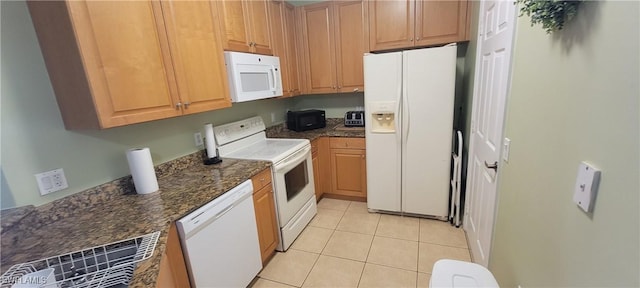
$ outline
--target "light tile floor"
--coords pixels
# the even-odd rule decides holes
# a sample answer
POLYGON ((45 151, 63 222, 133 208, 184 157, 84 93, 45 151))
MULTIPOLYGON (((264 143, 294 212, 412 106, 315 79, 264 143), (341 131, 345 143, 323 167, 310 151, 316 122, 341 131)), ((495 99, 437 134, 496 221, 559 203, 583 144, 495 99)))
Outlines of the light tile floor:
POLYGON ((366 203, 323 198, 318 204, 318 213, 286 253, 278 252, 260 273, 254 287, 428 287, 433 264, 439 259, 445 258, 470 261, 470 255, 463 230, 452 226, 447 222, 409 217, 372 213, 368 213, 366 203))

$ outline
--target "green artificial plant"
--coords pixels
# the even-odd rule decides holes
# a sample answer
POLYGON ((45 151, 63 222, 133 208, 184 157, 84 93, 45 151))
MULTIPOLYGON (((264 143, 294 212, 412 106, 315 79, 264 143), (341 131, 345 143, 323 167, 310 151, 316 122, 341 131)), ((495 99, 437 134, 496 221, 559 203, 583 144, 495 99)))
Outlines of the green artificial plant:
POLYGON ((563 29, 565 22, 571 20, 576 14, 579 6, 582 2, 582 0, 572 1, 550 0, 516 0, 516 3, 520 4, 520 16, 526 15, 531 17, 531 26, 541 23, 543 28, 548 34, 563 29))

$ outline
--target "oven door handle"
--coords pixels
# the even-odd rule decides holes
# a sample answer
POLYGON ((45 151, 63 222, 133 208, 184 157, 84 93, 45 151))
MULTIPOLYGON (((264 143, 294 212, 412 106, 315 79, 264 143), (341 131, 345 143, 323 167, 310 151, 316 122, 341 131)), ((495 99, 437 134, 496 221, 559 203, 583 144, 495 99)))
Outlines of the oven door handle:
POLYGON ((300 163, 307 157, 311 149, 310 146, 308 146, 288 157, 280 163, 274 166, 276 172, 287 172, 300 163))

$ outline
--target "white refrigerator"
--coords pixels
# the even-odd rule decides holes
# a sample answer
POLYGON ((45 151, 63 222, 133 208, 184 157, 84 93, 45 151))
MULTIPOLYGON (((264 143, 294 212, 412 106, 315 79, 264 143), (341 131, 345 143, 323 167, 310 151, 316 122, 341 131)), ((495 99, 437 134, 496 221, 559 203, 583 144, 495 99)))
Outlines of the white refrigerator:
POLYGON ((449 199, 451 154, 456 68, 456 45, 380 54, 368 54, 364 56, 364 66, 366 129, 367 205, 370 210, 399 212, 432 216, 443 219, 448 217, 448 203, 449 199))

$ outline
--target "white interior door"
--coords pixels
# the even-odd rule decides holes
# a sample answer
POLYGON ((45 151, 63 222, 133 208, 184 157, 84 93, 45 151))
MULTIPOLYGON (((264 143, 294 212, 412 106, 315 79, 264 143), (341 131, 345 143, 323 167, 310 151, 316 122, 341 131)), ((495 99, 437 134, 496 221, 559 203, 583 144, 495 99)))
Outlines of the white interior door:
POLYGON ((512 0, 481 1, 478 31, 478 50, 476 61, 476 70, 471 128, 470 156, 468 161, 467 190, 464 228, 467 233, 469 245, 474 262, 478 263, 484 266, 488 265, 494 222, 497 185, 498 169, 503 136, 505 106, 510 80, 511 54, 516 16, 516 8, 512 0))

